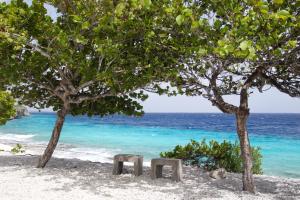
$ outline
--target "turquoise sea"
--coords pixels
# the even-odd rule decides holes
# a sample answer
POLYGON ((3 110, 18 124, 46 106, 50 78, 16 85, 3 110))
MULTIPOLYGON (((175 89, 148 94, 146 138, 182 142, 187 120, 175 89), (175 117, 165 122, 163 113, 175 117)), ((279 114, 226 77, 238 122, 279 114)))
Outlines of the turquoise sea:
MULTIPOLYGON (((209 113, 190 114, 186 113, 149 113, 140 118, 117 115, 103 118, 82 116, 75 117, 68 116, 62 131, 60 143, 66 145, 65 151, 57 151, 55 155, 59 157, 72 157, 96 161, 103 161, 102 157, 110 158, 117 153, 134 153, 144 155, 146 161, 159 156, 160 151, 166 151, 171 149, 178 144, 185 144, 191 139, 200 140, 204 138, 208 140, 213 139, 220 141, 225 140, 229 140, 233 141, 237 140, 234 117, 230 115, 209 113)), ((248 123, 251 143, 252 146, 261 146, 263 155, 263 174, 296 178, 300 178, 300 114, 252 114, 248 123)), ((54 113, 32 113, 30 116, 15 120, 10 121, 4 126, 0 126, 0 143, 9 140, 14 140, 20 142, 46 144, 51 135, 52 128, 56 117, 54 113)))

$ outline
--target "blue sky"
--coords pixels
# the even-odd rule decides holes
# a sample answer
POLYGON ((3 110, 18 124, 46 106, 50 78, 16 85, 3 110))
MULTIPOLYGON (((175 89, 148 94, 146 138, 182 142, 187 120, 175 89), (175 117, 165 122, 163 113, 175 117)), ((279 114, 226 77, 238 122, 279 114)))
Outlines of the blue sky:
MULTIPOLYGON (((160 96, 156 94, 149 94, 149 99, 142 103, 146 112, 220 112, 216 107, 212 106, 209 101, 201 97, 194 97, 178 96, 174 97, 160 96)), ((300 113, 300 98, 293 98, 286 95, 273 88, 263 93, 255 92, 250 95, 249 105, 251 112, 260 113, 300 113)), ((46 6, 48 11, 49 15, 54 18, 57 16, 56 11, 52 6, 46 6)), ((234 96, 231 96, 226 98, 229 102, 235 103, 237 105, 238 101, 238 97, 234 96)), ((26 0, 26 2, 31 2, 30 0, 26 0)), ((5 0, 7 2, 9 1, 5 0)))

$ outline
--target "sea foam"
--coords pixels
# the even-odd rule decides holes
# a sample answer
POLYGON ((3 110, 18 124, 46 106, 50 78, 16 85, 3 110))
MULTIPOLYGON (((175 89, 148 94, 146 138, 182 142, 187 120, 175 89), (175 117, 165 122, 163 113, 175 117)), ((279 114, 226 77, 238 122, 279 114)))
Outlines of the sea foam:
POLYGON ((35 135, 31 135, 30 133, 30 135, 16 134, 0 134, 0 140, 12 141, 16 141, 19 142, 31 140, 35 135))
POLYGON ((59 158, 75 159, 86 160, 94 162, 111 163, 112 163, 112 159, 114 155, 119 151, 115 150, 110 150, 103 148, 83 148, 77 147, 79 148, 71 148, 62 150, 58 149, 55 152, 53 156, 59 158))

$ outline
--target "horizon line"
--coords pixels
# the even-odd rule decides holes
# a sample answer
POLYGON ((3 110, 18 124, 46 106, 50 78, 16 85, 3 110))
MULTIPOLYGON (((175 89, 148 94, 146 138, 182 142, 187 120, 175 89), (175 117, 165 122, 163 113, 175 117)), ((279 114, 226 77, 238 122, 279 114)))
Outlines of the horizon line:
MULTIPOLYGON (((146 114, 226 114, 231 115, 231 114, 220 112, 143 112, 146 114)), ((299 112, 250 112, 250 116, 252 114, 300 114, 299 112)), ((29 113, 57 113, 54 111, 29 111, 29 113)), ((115 114, 110 114, 113 115, 115 114)), ((96 114, 95 116, 97 116, 96 114)))

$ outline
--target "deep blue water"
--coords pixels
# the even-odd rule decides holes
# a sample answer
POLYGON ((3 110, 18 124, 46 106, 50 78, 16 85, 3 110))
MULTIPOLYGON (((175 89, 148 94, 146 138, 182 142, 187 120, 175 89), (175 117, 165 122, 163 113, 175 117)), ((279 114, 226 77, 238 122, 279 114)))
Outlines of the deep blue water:
MULTIPOLYGON (((237 136, 235 130, 235 119, 233 115, 203 113, 199 114, 167 113, 147 113, 143 117, 111 116, 103 118, 97 117, 90 118, 86 116, 82 116, 76 117, 68 116, 62 132, 60 143, 72 144, 78 148, 76 153, 98 152, 100 154, 107 153, 112 156, 115 152, 144 154, 146 160, 159 156, 160 151, 166 151, 171 149, 178 144, 185 144, 191 139, 200 140, 204 138, 209 139, 215 139, 219 141, 226 140, 237 141, 237 136)), ((261 146, 263 155, 263 169, 265 174, 289 177, 300 178, 300 114, 251 114, 248 125, 251 143, 252 146, 261 146)), ((33 141, 47 141, 50 137, 52 128, 55 121, 55 115, 52 113, 35 113, 30 116, 8 122, 5 126, 0 127, 0 136, 11 134, 34 135, 33 141)))

